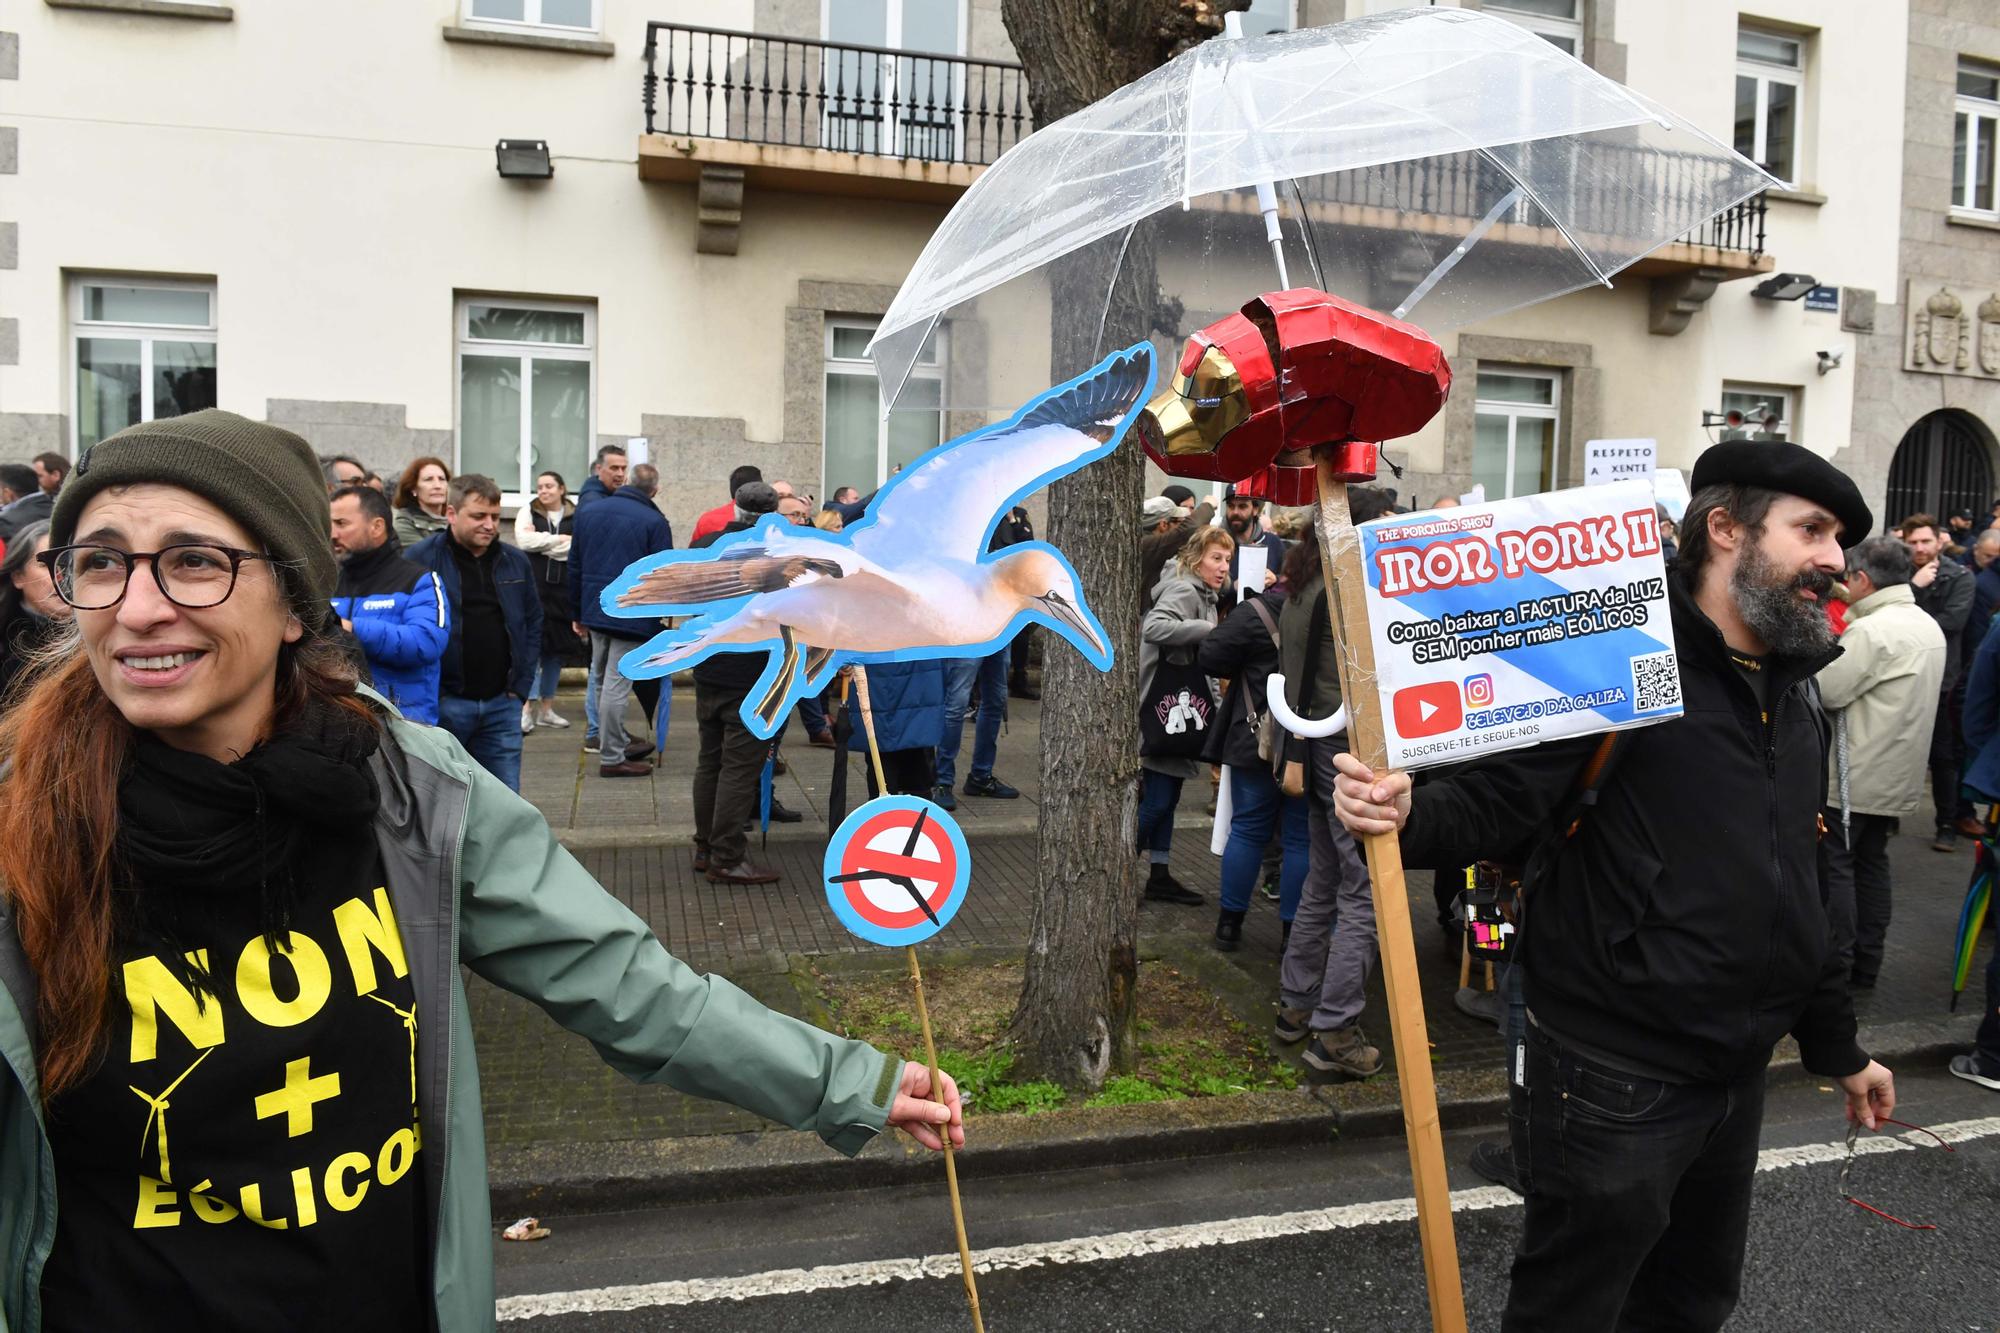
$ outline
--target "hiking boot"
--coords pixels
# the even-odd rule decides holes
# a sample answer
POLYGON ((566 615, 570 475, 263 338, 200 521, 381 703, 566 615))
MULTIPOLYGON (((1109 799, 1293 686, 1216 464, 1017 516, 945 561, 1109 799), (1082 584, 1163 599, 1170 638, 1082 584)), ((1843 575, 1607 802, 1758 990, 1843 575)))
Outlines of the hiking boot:
POLYGON ((766 885, 778 882, 781 877, 775 870, 745 860, 728 867, 710 866, 706 873, 708 880, 715 883, 748 886, 766 885))
POLYGON ((1510 1145, 1496 1142, 1481 1142, 1470 1153, 1469 1164, 1478 1175, 1519 1195, 1523 1193, 1510 1145))
POLYGON ((1220 951, 1234 951, 1240 946, 1245 912, 1223 909, 1220 913, 1214 936, 1215 945, 1220 951))
POLYGON ((932 802, 947 811, 955 811, 957 807, 957 801, 952 789, 949 785, 937 785, 932 792, 932 802))
POLYGON ((1281 1007, 1274 1024, 1274 1038, 1285 1044, 1295 1043, 1305 1039, 1310 1033, 1309 1024, 1310 1010, 1281 1007))
POLYGON ((2000 1073, 1983 1073, 1977 1054, 1960 1054, 1951 1058, 1948 1068, 1952 1075, 1994 1091, 2000 1091, 2000 1073))
POLYGON ((1018 798, 1021 794, 1017 789, 999 780, 991 774, 984 777, 969 776, 963 786, 962 791, 967 796, 1009 800, 1018 798))
POLYGON ((1301 1055, 1304 1060, 1314 1070, 1340 1078, 1361 1079, 1373 1076, 1383 1068, 1380 1050, 1367 1044, 1365 1036, 1357 1024, 1345 1028, 1315 1033, 1301 1055))
POLYGON ((1147 900, 1191 906, 1204 904, 1205 899, 1202 895, 1189 889, 1172 876, 1164 862, 1156 862, 1151 865, 1143 896, 1147 900))

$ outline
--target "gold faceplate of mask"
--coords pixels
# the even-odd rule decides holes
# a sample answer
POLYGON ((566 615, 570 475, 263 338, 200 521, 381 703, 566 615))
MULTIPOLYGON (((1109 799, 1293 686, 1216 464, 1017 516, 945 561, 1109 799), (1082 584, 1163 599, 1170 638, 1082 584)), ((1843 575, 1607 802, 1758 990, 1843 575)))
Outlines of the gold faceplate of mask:
POLYGON ((1242 380, 1231 358, 1219 347, 1210 345, 1190 376, 1177 370, 1169 388, 1149 403, 1147 409, 1156 423, 1168 455, 1213 453, 1226 435, 1248 417, 1248 405, 1242 391, 1242 380))

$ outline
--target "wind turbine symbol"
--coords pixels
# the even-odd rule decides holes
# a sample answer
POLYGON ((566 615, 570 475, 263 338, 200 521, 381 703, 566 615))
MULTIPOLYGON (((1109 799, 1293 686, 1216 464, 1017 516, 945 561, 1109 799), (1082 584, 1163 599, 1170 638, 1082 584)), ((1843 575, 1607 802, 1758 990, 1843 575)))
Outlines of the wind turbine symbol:
POLYGON ((212 1046, 202 1052, 190 1066, 165 1089, 156 1096, 128 1084, 129 1089, 147 1103, 149 1111, 142 1129, 140 1153, 144 1152, 147 1138, 157 1125, 157 1148, 159 1167, 159 1178, 162 1183, 171 1183, 168 1132, 166 1116, 172 1094, 216 1048, 212 1046))
POLYGON ((382 1004, 400 1017, 409 1038, 409 1067, 411 1102, 413 1108, 417 1103, 417 1084, 415 1062, 417 1035, 417 1022, 414 1003, 411 1010, 406 1011, 398 1007, 388 1000, 376 995, 370 994, 367 998, 382 1004))
MULTIPOLYGON (((901 873, 864 868, 832 877, 829 883, 840 884, 878 878, 898 885, 908 892, 924 915, 935 925, 941 928, 942 924, 926 898, 917 888, 913 877, 901 873)), ((905 862, 912 857, 918 845, 924 825, 928 817, 928 811, 920 809, 912 826, 901 855, 905 862)))

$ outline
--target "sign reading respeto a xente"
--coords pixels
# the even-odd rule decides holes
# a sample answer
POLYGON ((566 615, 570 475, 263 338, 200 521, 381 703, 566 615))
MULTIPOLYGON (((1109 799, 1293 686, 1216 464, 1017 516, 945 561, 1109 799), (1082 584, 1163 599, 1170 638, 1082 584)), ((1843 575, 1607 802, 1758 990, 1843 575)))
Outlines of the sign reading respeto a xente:
POLYGON ((1360 526, 1371 632, 1391 765, 1414 769, 1564 737, 1635 727, 1678 717, 1682 706, 1658 524, 1650 483, 1626 482, 1383 519, 1360 526))

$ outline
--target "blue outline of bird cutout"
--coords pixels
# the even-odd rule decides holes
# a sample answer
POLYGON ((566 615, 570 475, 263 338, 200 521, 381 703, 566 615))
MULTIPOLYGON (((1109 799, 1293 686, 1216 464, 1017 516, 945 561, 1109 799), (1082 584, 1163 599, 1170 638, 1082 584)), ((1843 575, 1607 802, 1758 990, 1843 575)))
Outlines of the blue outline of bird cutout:
POLYGON ((1056 547, 1040 540, 988 551, 996 525, 1024 496, 1113 452, 1153 391, 1154 361, 1151 345, 1141 342, 1107 357, 1089 371, 1034 398, 1007 420, 948 441, 922 455, 881 487, 860 519, 836 533, 794 525, 775 513, 702 549, 661 553, 638 560, 605 588, 600 602, 606 614, 625 618, 694 617, 622 656, 618 669, 631 679, 657 678, 694 665, 719 652, 768 652, 771 661, 746 698, 740 714, 752 734, 768 740, 796 702, 824 689, 842 664, 985 656, 1006 643, 1029 622, 1043 625, 1075 646, 1099 670, 1110 670, 1112 656, 1103 626, 1083 601, 1074 567, 1056 547))

